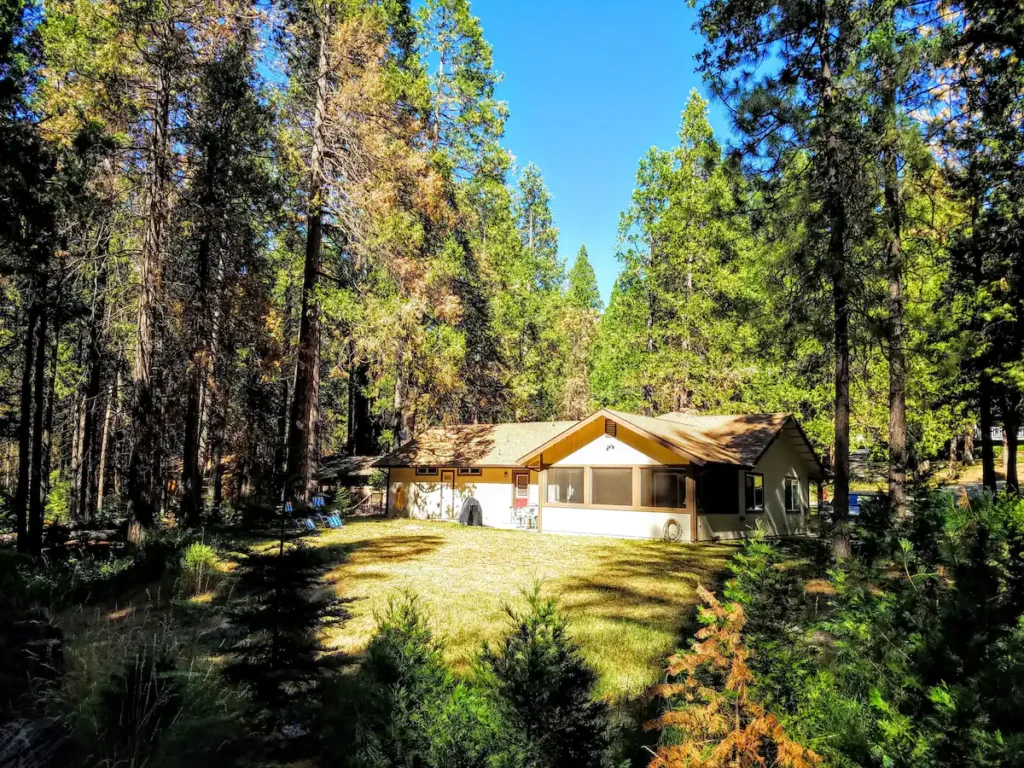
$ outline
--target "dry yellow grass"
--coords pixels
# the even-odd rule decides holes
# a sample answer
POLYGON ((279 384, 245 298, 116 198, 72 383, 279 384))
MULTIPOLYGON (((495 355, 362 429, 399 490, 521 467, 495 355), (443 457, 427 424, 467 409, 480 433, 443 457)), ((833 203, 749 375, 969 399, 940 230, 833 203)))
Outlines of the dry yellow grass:
POLYGON ((393 596, 405 589, 416 593, 429 613, 434 628, 448 639, 449 662, 465 669, 483 641, 496 639, 506 625, 503 605, 520 603, 520 591, 542 578, 545 591, 559 595, 584 654, 599 674, 599 694, 613 701, 636 696, 657 679, 669 653, 681 642, 681 632, 693 623, 697 584, 713 588, 720 581, 733 546, 712 544, 693 545, 590 537, 543 535, 527 532, 463 527, 452 523, 405 520, 352 521, 341 530, 324 531, 309 542, 332 551, 329 559, 338 561, 329 573, 339 595, 350 600, 351 619, 338 629, 332 641, 340 649, 358 655, 365 647, 375 628, 375 616, 393 596))

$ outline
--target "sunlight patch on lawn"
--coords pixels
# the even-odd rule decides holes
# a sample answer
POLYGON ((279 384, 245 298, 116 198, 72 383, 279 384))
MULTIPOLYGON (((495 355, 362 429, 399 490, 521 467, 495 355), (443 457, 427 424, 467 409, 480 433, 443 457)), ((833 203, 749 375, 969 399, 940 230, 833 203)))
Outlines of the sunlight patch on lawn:
POLYGON ((684 629, 694 626, 695 585, 718 586, 733 545, 693 545, 574 536, 562 536, 466 527, 440 522, 411 523, 407 520, 353 521, 340 530, 324 531, 309 543, 332 550, 329 556, 338 563, 328 574, 340 596, 351 599, 351 619, 336 629, 330 645, 353 654, 361 653, 375 630, 377 614, 401 591, 415 592, 430 615, 435 631, 446 636, 449 661, 458 668, 468 669, 483 642, 497 640, 508 623, 505 606, 522 607, 521 591, 541 579, 545 590, 559 596, 586 657, 599 673, 599 694, 613 700, 635 697, 659 677, 667 657, 684 639, 684 629))

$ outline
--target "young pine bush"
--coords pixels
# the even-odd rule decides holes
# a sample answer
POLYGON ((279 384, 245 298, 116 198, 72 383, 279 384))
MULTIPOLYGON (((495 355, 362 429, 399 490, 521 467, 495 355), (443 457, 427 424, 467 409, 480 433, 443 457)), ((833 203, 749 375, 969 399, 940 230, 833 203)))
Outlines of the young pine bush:
POLYGON ((432 634, 415 597, 407 595, 391 602, 379 621, 378 631, 368 646, 368 658, 359 685, 359 712, 355 738, 355 765, 377 768, 404 766, 423 768, 519 767, 527 764, 524 745, 485 692, 465 681, 459 681, 443 663, 443 643, 432 634))
POLYGON ((216 570, 217 554, 213 547, 199 542, 194 542, 185 551, 180 560, 180 566, 183 590, 188 597, 203 593, 209 589, 212 577, 216 570))
POLYGON ((506 608, 511 625, 508 634, 495 646, 485 645, 480 656, 481 676, 501 706, 510 724, 523 734, 536 765, 569 768, 601 765, 609 744, 609 711, 605 702, 593 700, 597 676, 581 656, 579 647, 568 634, 567 621, 559 612, 556 600, 541 597, 538 585, 525 594, 529 608, 521 614, 511 607, 506 608))
POLYGON ((334 658, 328 655, 321 636, 326 628, 344 620, 346 615, 339 600, 323 582, 323 566, 315 551, 298 543, 291 543, 266 553, 254 552, 248 554, 239 569, 238 586, 245 600, 229 614, 236 637, 228 649, 229 659, 224 671, 231 682, 241 685, 250 699, 253 725, 260 729, 272 746, 288 749, 295 759, 315 736, 314 722, 321 686, 334 666, 334 658))
POLYGON ((705 604, 700 609, 700 619, 703 624, 690 651, 670 658, 667 674, 681 680, 654 686, 649 696, 667 699, 669 711, 645 724, 645 730, 661 730, 662 739, 650 768, 752 768, 756 766, 775 765, 787 768, 812 768, 822 762, 818 755, 788 738, 779 722, 750 696, 754 678, 747 664, 749 652, 743 644, 744 610, 738 603, 721 604, 713 594, 699 586, 698 592, 705 604))

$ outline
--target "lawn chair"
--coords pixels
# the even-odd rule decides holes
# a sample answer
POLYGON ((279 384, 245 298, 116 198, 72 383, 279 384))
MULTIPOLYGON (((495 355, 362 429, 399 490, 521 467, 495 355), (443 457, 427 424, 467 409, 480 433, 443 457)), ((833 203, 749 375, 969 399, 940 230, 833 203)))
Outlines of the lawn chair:
POLYGON ((527 530, 536 528, 536 522, 538 515, 538 509, 537 505, 526 505, 512 508, 513 522, 516 528, 527 530))

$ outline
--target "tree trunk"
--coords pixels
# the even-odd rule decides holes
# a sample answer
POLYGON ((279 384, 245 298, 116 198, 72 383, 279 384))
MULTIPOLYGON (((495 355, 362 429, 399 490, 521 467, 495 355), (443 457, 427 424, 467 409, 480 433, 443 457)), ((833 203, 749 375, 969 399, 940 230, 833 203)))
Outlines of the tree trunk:
POLYGON ((1005 480, 1009 464, 1009 457, 1010 453, 1009 448, 1009 437, 1005 427, 1005 422, 1004 420, 1002 443, 1001 466, 1005 480))
POLYGON ((903 283, 905 266, 902 248, 902 214, 897 164, 895 86, 893 81, 894 73, 886 71, 883 107, 888 135, 884 139, 882 157, 884 180, 884 203, 888 229, 886 247, 885 269, 888 285, 889 428, 889 494, 891 507, 898 514, 906 511, 906 483, 907 461, 906 434, 906 376, 903 283))
POLYGON ((325 162, 324 155, 324 127, 326 92, 328 85, 328 31, 330 27, 329 9, 325 9, 319 30, 319 47, 312 135, 312 149, 306 243, 299 336, 294 387, 287 442, 288 450, 284 497, 308 500, 312 481, 318 407, 320 322, 320 311, 316 295, 322 255, 325 162))
POLYGON ((96 497, 96 511, 102 511, 104 505, 105 487, 114 406, 120 386, 120 373, 119 370, 108 393, 102 432, 98 469, 98 475, 96 497))
POLYGON ((18 551, 30 552, 30 545, 28 533, 28 505, 30 493, 31 438, 32 390, 32 374, 35 355, 35 342, 41 311, 41 306, 36 298, 33 298, 28 311, 24 341, 22 375, 18 432, 18 465, 17 488, 14 499, 13 508, 16 520, 17 540, 18 551))
POLYGON ((1015 413, 1004 420, 1004 435, 1006 440, 1005 457, 1005 478, 1007 490, 1018 494, 1020 490, 1017 471, 1017 457, 1019 421, 1015 413))
POLYGON ((973 465, 975 461, 973 430, 973 427, 964 434, 964 445, 962 457, 964 464, 968 466, 973 465))
MULTIPOLYGON (((653 278, 653 268, 655 255, 654 250, 654 244, 653 239, 649 244, 646 281, 647 315, 645 322, 646 330, 645 350, 648 356, 647 365, 651 365, 655 347, 654 335, 655 315, 655 300, 652 286, 653 278)), ((656 408, 653 384, 648 379, 643 388, 643 398, 646 404, 647 415, 655 415, 656 408)))
POLYGON ((80 451, 80 484, 78 502, 78 511, 82 520, 89 521, 96 510, 98 469, 97 456, 102 364, 102 328, 105 312, 106 270, 101 266, 95 286, 95 295, 91 314, 86 366, 86 385, 84 395, 84 416, 82 440, 80 451))
POLYGON ((992 410, 992 384, 990 376, 983 370, 979 380, 979 423, 982 436, 982 480, 984 488, 995 494, 997 486, 994 451, 992 440, 992 432, 994 425, 994 420, 992 410))
MULTIPOLYGON (((35 345, 33 418, 32 433, 32 454, 29 501, 28 529, 29 553, 38 556, 42 550, 44 513, 46 500, 43 490, 43 448, 45 401, 45 377, 46 343, 48 316, 47 310, 44 305, 40 314, 35 345)), ((47 286, 44 282, 44 293, 47 286)))
MULTIPOLYGON (((823 58, 821 78, 822 98, 822 119, 825 124, 824 168, 826 191, 825 205, 830 231, 828 249, 829 272, 831 277, 834 320, 833 336, 835 361, 834 374, 834 496, 833 505, 836 527, 833 537, 833 554, 838 559, 846 559, 850 553, 850 541, 847 523, 849 507, 850 452, 849 435, 850 401, 849 389, 850 369, 850 350, 849 335, 850 301, 845 249, 847 221, 842 173, 839 138, 831 123, 835 106, 835 89, 831 64, 823 58)), ((821 50, 827 52, 827 46, 822 45, 821 50)))
MULTIPOLYGON (((207 342, 207 325, 210 308, 210 239, 212 235, 208 227, 201 238, 198 250, 198 270, 199 284, 192 331, 193 347, 188 369, 188 388, 185 423, 184 445, 182 454, 181 507, 182 516, 186 525, 195 526, 199 524, 203 509, 203 477, 200 438, 202 423, 204 382, 209 378, 210 352, 207 342)), ((207 168, 207 190, 203 196, 208 200, 213 197, 211 190, 213 169, 207 168)))
POLYGON ((58 363, 59 340, 62 318, 59 308, 55 313, 52 335, 52 347, 49 372, 45 387, 45 397, 46 401, 42 441, 41 459, 42 463, 42 484, 40 493, 44 501, 49 497, 52 456, 52 441, 56 394, 56 383, 58 363))
POLYGON ((140 292, 138 304, 135 357, 133 363, 132 445, 129 466, 129 524, 128 539, 135 544, 141 543, 147 529, 153 525, 159 500, 157 482, 161 479, 157 456, 157 404, 151 367, 156 346, 156 327, 167 202, 169 174, 169 147, 170 84, 166 73, 160 64, 153 86, 153 117, 151 134, 149 138, 149 166, 145 221, 140 260, 140 292))

